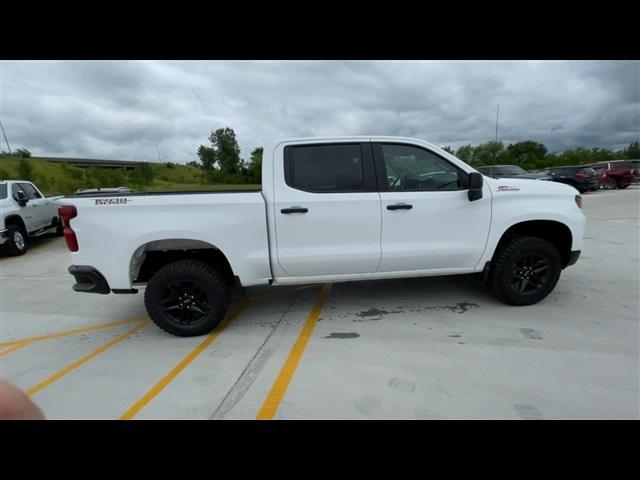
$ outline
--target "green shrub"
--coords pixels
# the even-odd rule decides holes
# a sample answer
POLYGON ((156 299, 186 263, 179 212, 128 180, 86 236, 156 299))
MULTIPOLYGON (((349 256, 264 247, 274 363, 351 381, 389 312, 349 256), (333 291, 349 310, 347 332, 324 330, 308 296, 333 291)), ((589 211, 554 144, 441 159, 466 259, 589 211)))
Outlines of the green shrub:
POLYGON ((34 181, 35 177, 34 170, 31 161, 26 160, 23 158, 18 162, 17 173, 20 180, 34 181))

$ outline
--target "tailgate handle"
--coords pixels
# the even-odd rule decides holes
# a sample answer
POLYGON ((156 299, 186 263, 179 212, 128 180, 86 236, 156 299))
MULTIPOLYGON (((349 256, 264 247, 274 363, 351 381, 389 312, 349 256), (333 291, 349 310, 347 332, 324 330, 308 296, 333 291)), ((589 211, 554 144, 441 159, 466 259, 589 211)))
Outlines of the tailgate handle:
POLYGON ((389 210, 399 210, 404 209, 408 210, 413 208, 414 207, 410 204, 403 203, 400 203, 396 204, 388 205, 387 208, 389 210))
POLYGON ((307 213, 308 209, 303 207, 295 206, 293 206, 293 207, 281 209, 281 213, 285 214, 298 213, 307 213))

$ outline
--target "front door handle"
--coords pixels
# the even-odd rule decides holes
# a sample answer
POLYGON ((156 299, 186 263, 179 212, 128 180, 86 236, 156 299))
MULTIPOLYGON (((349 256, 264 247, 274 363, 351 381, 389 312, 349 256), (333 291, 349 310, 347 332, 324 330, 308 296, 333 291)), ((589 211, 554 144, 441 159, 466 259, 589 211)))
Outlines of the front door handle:
POLYGON ((389 210, 402 210, 400 209, 408 210, 413 208, 414 207, 410 204, 403 203, 400 203, 396 204, 388 205, 387 208, 389 210))
POLYGON ((308 209, 303 207, 295 206, 293 206, 293 207, 281 209, 281 213, 285 214, 298 213, 307 213, 308 209))

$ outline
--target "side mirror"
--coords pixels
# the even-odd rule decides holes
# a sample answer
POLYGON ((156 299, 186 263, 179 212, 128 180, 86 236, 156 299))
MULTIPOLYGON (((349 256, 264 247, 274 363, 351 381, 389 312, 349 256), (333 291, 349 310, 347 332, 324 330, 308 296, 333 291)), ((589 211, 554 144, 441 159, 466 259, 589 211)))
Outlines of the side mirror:
POLYGON ((28 198, 24 191, 20 190, 18 190, 17 194, 17 198, 16 200, 18 204, 22 207, 26 206, 27 202, 28 202, 28 198))
POLYGON ((469 174, 469 184, 468 195, 469 201, 473 201, 478 200, 482 198, 482 190, 484 182, 482 174, 477 172, 473 172, 469 174))

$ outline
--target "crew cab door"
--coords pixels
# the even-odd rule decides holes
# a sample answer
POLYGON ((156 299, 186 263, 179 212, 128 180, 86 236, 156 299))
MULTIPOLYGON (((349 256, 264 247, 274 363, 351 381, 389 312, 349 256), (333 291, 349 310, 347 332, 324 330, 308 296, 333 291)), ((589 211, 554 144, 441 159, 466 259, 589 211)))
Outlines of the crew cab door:
POLYGON ((41 218, 41 208, 39 211, 37 203, 34 205, 32 198, 29 194, 28 184, 24 183, 13 183, 11 187, 11 195, 16 204, 19 209, 19 213, 23 220, 28 233, 38 230, 42 221, 41 218), (22 206, 18 203, 21 198, 26 198, 27 202, 26 205, 22 206))
POLYGON ((274 195, 277 259, 279 267, 291 277, 310 277, 335 275, 375 273, 381 258, 380 239, 381 228, 380 199, 377 189, 370 142, 333 143, 297 144, 284 147, 283 156, 273 160, 282 164, 273 166, 276 184, 274 195))
POLYGON ((398 143, 374 143, 373 148, 381 191, 382 211, 381 261, 378 272, 420 271, 466 269, 475 267, 484 252, 491 220, 491 197, 486 188, 482 199, 469 201, 467 185, 468 174, 446 159, 421 146, 398 143))
POLYGON ((30 232, 49 226, 52 222, 53 216, 52 208, 49 203, 49 200, 44 197, 33 184, 26 183, 18 183, 19 187, 25 192, 29 199, 27 206, 24 208, 30 208, 33 222, 33 228, 28 227, 29 232, 30 232))

